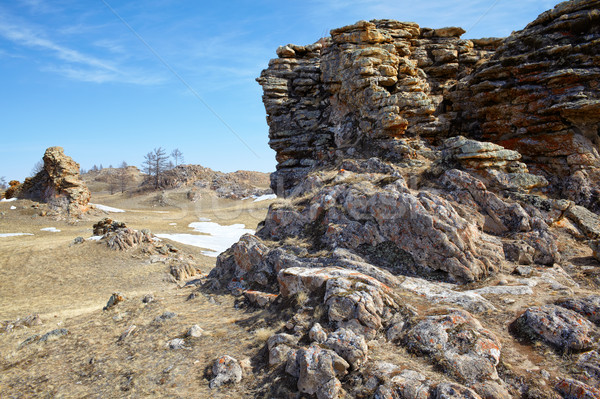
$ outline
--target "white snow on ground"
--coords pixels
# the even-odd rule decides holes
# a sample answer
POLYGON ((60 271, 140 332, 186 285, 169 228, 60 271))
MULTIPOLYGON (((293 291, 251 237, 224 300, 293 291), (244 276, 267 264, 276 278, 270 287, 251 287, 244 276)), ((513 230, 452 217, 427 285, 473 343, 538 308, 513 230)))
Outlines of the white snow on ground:
POLYGON ((4 199, 0 199, 0 202, 10 202, 15 201, 18 199, 16 198, 12 198, 8 199, 2 198, 4 199))
POLYGON ((187 226, 193 228, 195 232, 202 234, 156 234, 157 237, 168 239, 185 244, 200 247, 208 250, 202 252, 205 256, 216 257, 236 242, 237 242, 242 235, 247 233, 254 234, 254 230, 248 229, 242 224, 236 224, 228 226, 221 225, 213 222, 202 221, 191 223, 187 226))
POLYGON ((175 226, 178 224, 176 223, 169 223, 170 226, 175 226))
POLYGON ((101 235, 97 235, 99 236, 93 236, 87 239, 87 240, 94 241, 99 241, 103 236, 101 235))
POLYGON ((255 198, 253 202, 257 202, 274 199, 277 198, 276 194, 268 194, 260 196, 259 196, 255 198))
POLYGON ((98 209, 108 212, 112 212, 117 213, 125 212, 125 210, 120 209, 104 205, 99 204, 95 204, 89 203, 89 204, 94 206, 98 209))
POLYGON ((11 206, 10 209, 13 210, 18 209, 14 206, 11 206))
POLYGON ((32 235, 34 234, 28 233, 0 233, 0 237, 4 237, 19 236, 32 235))
POLYGON ((62 230, 57 229, 54 227, 46 227, 48 228, 44 228, 40 229, 41 231, 54 232, 59 232, 62 230))

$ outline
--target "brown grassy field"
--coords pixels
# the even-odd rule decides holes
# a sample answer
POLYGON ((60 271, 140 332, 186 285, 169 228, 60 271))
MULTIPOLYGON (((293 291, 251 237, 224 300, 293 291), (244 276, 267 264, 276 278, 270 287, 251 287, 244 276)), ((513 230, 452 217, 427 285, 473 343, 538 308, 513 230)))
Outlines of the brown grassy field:
MULTIPOLYGON (((0 333, 0 398, 53 397, 73 398, 142 397, 258 397, 263 390, 260 377, 218 392, 209 390, 206 368, 218 356, 228 354, 239 359, 256 356, 263 350, 265 330, 277 328, 279 321, 269 319, 262 312, 236 309, 233 298, 200 291, 194 286, 181 287, 173 282, 164 263, 150 263, 148 257, 135 250, 120 252, 109 250, 105 244, 93 241, 72 245, 74 237, 91 237, 93 222, 108 216, 137 229, 149 229, 155 233, 190 233, 189 223, 205 218, 224 225, 240 223, 253 230, 264 217, 270 201, 258 202, 219 199, 207 190, 197 202, 188 201, 185 190, 168 191, 159 202, 156 193, 141 195, 95 193, 91 202, 126 209, 125 213, 99 214, 73 224, 38 216, 30 201, 0 202, 0 233, 29 233, 33 236, 0 237, 0 320, 12 321, 30 314, 39 314, 44 324, 0 333), (197 323, 206 333, 200 338, 186 340, 186 349, 174 350, 167 347, 168 340, 184 336, 188 328, 197 323), (61 328, 67 329, 68 334, 50 342, 23 344, 27 339, 61 328), (126 301, 107 311, 102 310, 111 294, 118 291, 126 295, 126 301), (167 311, 178 315, 161 323, 155 319, 167 311), (153 294, 156 301, 146 304, 141 301, 145 294, 153 294), (135 326, 131 335, 122 340, 118 339, 130 326, 135 326), (47 226, 62 230, 56 233, 39 231, 47 226)), ((205 274, 214 266, 216 258, 201 255, 201 248, 171 243, 181 250, 193 256, 199 269, 205 274)), ((259 356, 250 363, 259 377, 265 356, 259 356)))

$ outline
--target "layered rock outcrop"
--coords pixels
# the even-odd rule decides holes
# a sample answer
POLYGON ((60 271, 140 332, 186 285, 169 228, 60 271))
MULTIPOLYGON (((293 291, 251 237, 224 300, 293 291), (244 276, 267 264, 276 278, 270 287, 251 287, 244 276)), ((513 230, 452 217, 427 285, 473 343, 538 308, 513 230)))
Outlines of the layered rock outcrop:
POLYGON ((597 82, 600 75, 599 13, 596 1, 566 2, 543 14, 523 30, 505 39, 464 40, 459 38, 464 31, 459 28, 429 29, 413 24, 387 20, 361 21, 353 25, 333 30, 330 37, 308 46, 286 45, 277 50, 279 58, 272 60, 257 82, 263 86, 265 107, 268 114, 270 145, 277 152, 278 170, 272 177, 272 189, 288 190, 314 167, 331 164, 340 159, 358 156, 378 156, 393 160, 411 158, 411 150, 394 138, 418 135, 433 143, 451 135, 461 134, 496 143, 522 153, 525 162, 553 183, 553 188, 583 205, 591 205, 597 197, 598 135, 600 112, 597 82))
POLYGON ((28 199, 48 203, 52 209, 66 212, 71 216, 77 216, 87 211, 91 193, 80 176, 80 165, 64 154, 63 147, 50 147, 45 152, 43 159, 43 169, 34 176, 27 179, 9 194, 13 197, 28 199))
POLYGON ((521 350, 521 345, 541 340, 549 350, 584 352, 585 359, 597 359, 591 351, 599 345, 595 314, 600 274, 593 281, 580 277, 596 269, 597 240, 599 221, 596 197, 600 187, 598 98, 600 91, 596 77, 600 67, 599 1, 581 0, 562 3, 507 39, 460 40, 461 28, 426 29, 415 24, 386 20, 363 21, 331 31, 331 36, 309 46, 283 45, 257 80, 263 87, 271 147, 277 152, 277 170, 271 177, 271 186, 282 198, 271 206, 255 235, 247 235, 220 256, 210 275, 210 286, 253 298, 261 293, 270 300, 261 304, 294 315, 267 343, 269 365, 297 379, 297 391, 321 398, 354 397, 398 398, 455 397, 468 398, 569 397, 569 388, 592 394, 600 383, 590 374, 597 366, 571 365, 563 361, 545 362, 556 378, 545 369, 535 379, 529 375, 541 369, 528 366, 544 360, 521 350), (408 353, 437 368, 424 376, 408 353), (392 358, 400 365, 378 361, 374 353, 392 358), (551 389, 547 397, 536 394, 551 389), (571 298, 555 300, 558 294, 571 298))

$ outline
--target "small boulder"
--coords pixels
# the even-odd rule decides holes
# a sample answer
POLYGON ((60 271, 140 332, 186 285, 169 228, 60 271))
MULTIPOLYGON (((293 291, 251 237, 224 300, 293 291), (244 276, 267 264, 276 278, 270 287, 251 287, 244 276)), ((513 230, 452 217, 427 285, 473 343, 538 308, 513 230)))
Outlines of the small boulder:
POLYGON ((176 338, 167 342, 167 346, 171 349, 185 349, 185 340, 181 338, 176 338))
POLYGON ((229 383, 237 384, 242 380, 242 368, 236 359, 228 355, 224 355, 215 360, 212 367, 212 371, 214 378, 210 381, 209 386, 212 389, 219 387, 224 384, 229 383))
POLYGON ((323 344, 333 350, 347 361, 351 365, 354 370, 358 370, 367 360, 368 348, 364 337, 356 334, 352 330, 340 328, 328 336, 327 340, 323 344))
POLYGON ((202 336, 204 332, 204 331, 198 324, 191 326, 186 333, 186 336, 189 337, 194 338, 198 338, 202 336))
POLYGON ((541 339, 565 351, 573 351, 578 352, 592 349, 596 343, 596 341, 593 324, 572 310, 552 305, 546 305, 542 306, 530 307, 511 324, 511 330, 516 334, 531 339, 541 339))
POLYGON ((107 310, 114 307, 115 306, 119 303, 125 300, 125 296, 122 294, 118 292, 112 294, 103 310, 107 310))
POLYGON ((430 356, 447 372, 464 382, 473 382, 498 379, 496 368, 500 358, 501 344, 498 338, 491 332, 483 328, 479 322, 466 311, 455 309, 448 309, 443 314, 428 316, 418 321, 409 329, 404 337, 404 343, 409 350, 430 356))
POLYGON ((287 362, 290 357, 291 353, 295 351, 299 338, 289 334, 282 333, 280 334, 276 334, 270 337, 267 341, 267 347, 269 351, 269 366, 277 366, 287 362))
POLYGON ((327 334, 323 328, 319 323, 315 323, 311 329, 309 331, 309 339, 314 342, 321 343, 325 342, 327 339, 327 334))
POLYGON ((562 395, 564 399, 596 399, 600 397, 600 390, 592 387, 582 382, 576 380, 570 379, 563 379, 556 384, 555 389, 562 395))
POLYGON ((297 365, 298 375, 298 382, 297 386, 300 392, 311 395, 316 394, 318 399, 333 399, 337 398, 341 390, 341 383, 338 378, 345 375, 350 365, 341 357, 331 350, 325 349, 314 343, 307 348, 300 349, 296 352, 295 361, 297 365))

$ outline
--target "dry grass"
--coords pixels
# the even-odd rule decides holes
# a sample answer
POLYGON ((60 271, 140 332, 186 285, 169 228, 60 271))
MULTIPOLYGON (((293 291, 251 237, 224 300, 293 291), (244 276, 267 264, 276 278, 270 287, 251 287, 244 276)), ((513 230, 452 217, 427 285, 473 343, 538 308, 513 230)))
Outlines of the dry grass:
MULTIPOLYGON (((259 381, 255 378, 245 380, 239 385, 215 391, 209 390, 206 370, 218 356, 225 354, 241 359, 250 356, 256 369, 262 369, 264 357, 258 355, 270 331, 281 326, 270 327, 261 316, 263 332, 254 333, 256 312, 235 309, 232 297, 198 293, 194 299, 186 300, 194 287, 181 288, 170 282, 166 265, 160 262, 152 264, 137 251, 116 252, 97 242, 88 241, 78 245, 70 245, 76 236, 92 236, 91 226, 100 216, 73 224, 36 216, 27 200, 0 204, 0 233, 34 233, 30 236, 0 238, 0 320, 12 320, 33 313, 41 314, 43 325, 0 333, 0 397, 120 398, 125 397, 255 397, 259 381), (186 338, 186 349, 178 350, 167 349, 167 341, 182 337, 193 324, 199 325, 207 332, 198 339, 186 338), (57 328, 66 328, 70 333, 51 342, 20 345, 28 338, 46 333, 57 328), (101 310, 114 291, 122 292, 128 299, 109 311, 101 310), (160 323, 154 319, 166 311, 175 312, 178 316, 160 323), (141 297, 152 292, 157 300, 143 305, 141 297), (41 232, 41 228, 52 226, 61 229, 59 233, 41 232), (132 334, 120 341, 121 334, 135 324, 132 334)), ((195 203, 188 201, 183 190, 174 190, 166 194, 170 207, 153 207, 152 194, 135 197, 118 194, 93 195, 92 202, 125 209, 127 213, 113 213, 107 215, 137 229, 148 228, 156 233, 191 232, 187 225, 204 217, 222 224, 242 223, 252 229, 264 218, 269 202, 238 201, 218 199, 208 191, 195 203)), ((177 247, 193 255, 199 268, 206 273, 215 265, 215 258, 202 256, 200 249, 175 243, 177 247)))

